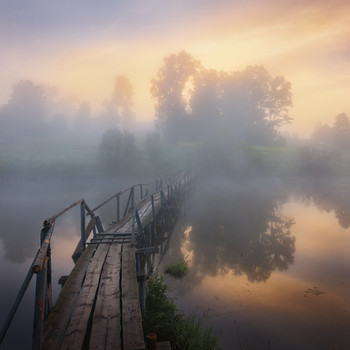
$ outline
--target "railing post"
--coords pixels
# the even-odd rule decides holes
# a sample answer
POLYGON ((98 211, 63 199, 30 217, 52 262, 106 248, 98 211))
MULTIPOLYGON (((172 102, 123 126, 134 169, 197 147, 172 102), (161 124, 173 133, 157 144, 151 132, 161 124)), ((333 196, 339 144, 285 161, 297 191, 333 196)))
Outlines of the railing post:
POLYGON ((121 196, 117 195, 117 220, 119 223, 120 219, 120 197, 121 196))
POLYGON ((85 226, 85 203, 86 202, 82 201, 80 206, 81 208, 81 235, 82 249, 82 253, 85 249, 86 245, 85 226))
MULTIPOLYGON (((51 269, 51 251, 49 239, 47 243, 48 244, 46 252, 40 267, 40 271, 37 276, 36 283, 35 299, 34 310, 33 333, 32 342, 32 350, 40 349, 40 345, 44 323, 52 307, 52 292, 51 269)), ((42 229, 40 233, 40 241, 42 246, 50 229, 52 234, 53 224, 48 221, 44 221, 42 229)))
POLYGON ((45 309, 46 303, 46 299, 47 273, 48 257, 46 257, 41 271, 37 276, 36 284, 35 301, 34 318, 33 329, 32 350, 39 350, 42 336, 43 329, 45 321, 45 316, 46 312, 45 309))
POLYGON ((130 196, 131 194, 131 209, 134 209, 135 205, 134 207, 134 187, 132 187, 131 192, 130 196))
POLYGON ((154 196, 152 193, 151 197, 152 213, 152 219, 154 226, 156 222, 155 211, 154 200, 154 196))
POLYGON ((143 186, 144 185, 140 184, 140 194, 141 202, 143 199, 143 186))
POLYGON ((136 211, 136 209, 135 209, 132 221, 132 235, 131 233, 132 244, 134 247, 134 243, 135 227, 136 211))

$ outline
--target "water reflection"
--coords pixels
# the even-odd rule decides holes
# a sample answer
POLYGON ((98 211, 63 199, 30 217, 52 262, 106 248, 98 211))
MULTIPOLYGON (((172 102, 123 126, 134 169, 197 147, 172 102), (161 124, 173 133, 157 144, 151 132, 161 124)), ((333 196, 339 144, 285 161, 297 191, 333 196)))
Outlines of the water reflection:
POLYGON ((337 219, 340 226, 345 229, 350 228, 350 186, 348 181, 339 181, 335 183, 325 182, 311 182, 305 183, 297 187, 297 191, 299 198, 303 200, 303 202, 308 204, 313 203, 320 209, 329 213, 334 210, 334 214, 337 219))
MULTIPOLYGON (((283 216, 280 210, 280 205, 287 199, 282 195, 273 195, 264 191, 252 191, 248 188, 233 188, 232 191, 221 193, 220 191, 208 192, 208 187, 197 192, 198 198, 192 203, 191 218, 191 228, 190 232, 191 250, 187 249, 193 256, 192 263, 194 270, 212 276, 232 270, 236 275, 246 275, 250 282, 265 282, 274 270, 285 271, 294 260, 293 255, 295 251, 295 239, 291 234, 290 228, 294 223, 293 218, 283 216), (203 201, 202 191, 206 191, 205 201, 203 201)), ((188 226, 183 229, 188 233, 188 226)))
POLYGON ((168 257, 163 266, 173 263, 182 257, 187 259, 191 268, 186 278, 180 282, 167 277, 167 283, 178 308, 184 312, 197 309, 201 312, 208 312, 210 320, 219 333, 222 349, 333 349, 348 349, 350 345, 348 330, 350 323, 350 309, 347 301, 350 289, 350 236, 347 227, 350 187, 309 183, 294 183, 284 187, 279 184, 237 183, 230 182, 216 188, 198 186, 187 215, 182 221, 172 239, 168 257))

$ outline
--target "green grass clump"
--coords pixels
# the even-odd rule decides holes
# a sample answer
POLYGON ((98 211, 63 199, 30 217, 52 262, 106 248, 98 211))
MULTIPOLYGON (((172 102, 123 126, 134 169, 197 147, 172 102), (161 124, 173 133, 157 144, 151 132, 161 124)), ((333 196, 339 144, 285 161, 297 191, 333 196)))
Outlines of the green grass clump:
POLYGON ((146 306, 143 317, 143 327, 145 336, 151 333, 156 333, 158 341, 170 341, 173 350, 212 350, 219 349, 218 344, 218 338, 212 327, 207 326, 206 321, 206 315, 199 319, 194 311, 189 318, 179 315, 174 303, 167 295, 167 287, 162 276, 157 273, 147 282, 146 297, 146 306))
POLYGON ((173 277, 178 279, 183 277, 187 274, 188 270, 188 264, 184 261, 180 261, 180 262, 173 264, 167 267, 166 266, 165 273, 173 277))

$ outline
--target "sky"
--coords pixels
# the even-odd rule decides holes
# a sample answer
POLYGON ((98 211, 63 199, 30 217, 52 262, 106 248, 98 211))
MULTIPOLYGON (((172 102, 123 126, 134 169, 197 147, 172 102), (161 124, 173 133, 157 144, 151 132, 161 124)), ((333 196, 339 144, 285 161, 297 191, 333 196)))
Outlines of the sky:
POLYGON ((242 70, 249 65, 263 65, 272 76, 282 75, 292 84, 293 106, 290 112, 294 122, 287 129, 300 134, 310 134, 317 122, 332 124, 336 115, 342 113, 350 114, 350 2, 346 0, 164 0, 63 0, 59 1, 37 0, 0 0, 0 105, 7 102, 13 85, 19 81, 29 79, 37 83, 49 84, 57 87, 61 95, 69 99, 90 102, 93 108, 100 108, 104 100, 109 99, 112 95, 114 76, 125 75, 134 87, 134 109, 138 121, 154 120, 154 104, 150 92, 150 80, 156 76, 165 56, 184 50, 200 61, 204 67, 228 72, 242 70))

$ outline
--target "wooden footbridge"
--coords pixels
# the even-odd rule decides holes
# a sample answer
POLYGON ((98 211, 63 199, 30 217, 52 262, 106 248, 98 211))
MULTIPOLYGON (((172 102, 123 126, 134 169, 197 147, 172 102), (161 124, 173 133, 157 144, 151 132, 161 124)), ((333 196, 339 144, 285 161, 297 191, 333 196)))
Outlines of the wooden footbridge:
POLYGON ((84 200, 74 203, 57 214, 45 220, 41 232, 41 246, 36 255, 0 335, 1 343, 33 275, 37 275, 36 286, 32 349, 48 350, 69 349, 118 349, 127 350, 146 349, 142 326, 142 316, 145 300, 145 281, 152 274, 156 252, 163 255, 167 248, 167 236, 176 219, 183 201, 189 193, 193 176, 193 172, 185 172, 176 178, 171 176, 157 180, 154 184, 142 184, 136 185, 111 197, 94 209, 90 209, 84 200), (64 276, 59 280, 63 287, 54 305, 52 299, 52 289, 51 254, 50 243, 56 220, 69 210, 79 205, 81 209, 81 238, 72 256, 75 265, 69 276, 64 276), (105 229, 102 217, 108 215, 108 205, 114 204, 113 222, 105 229))

